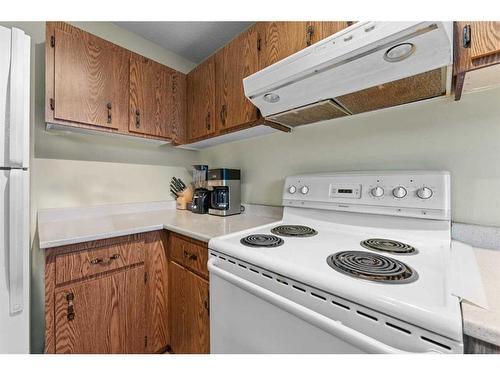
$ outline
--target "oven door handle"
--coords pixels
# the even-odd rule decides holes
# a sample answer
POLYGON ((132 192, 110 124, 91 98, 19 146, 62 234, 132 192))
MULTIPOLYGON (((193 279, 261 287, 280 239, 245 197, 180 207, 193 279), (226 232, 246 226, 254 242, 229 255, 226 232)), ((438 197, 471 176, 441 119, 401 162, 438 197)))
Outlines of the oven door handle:
POLYGON ((216 258, 210 258, 208 262, 208 268, 209 272, 254 295, 278 307, 315 326, 331 334, 368 353, 412 354, 416 353, 401 350, 394 348, 348 327, 344 325, 339 321, 335 321, 290 300, 246 280, 216 266, 216 258))

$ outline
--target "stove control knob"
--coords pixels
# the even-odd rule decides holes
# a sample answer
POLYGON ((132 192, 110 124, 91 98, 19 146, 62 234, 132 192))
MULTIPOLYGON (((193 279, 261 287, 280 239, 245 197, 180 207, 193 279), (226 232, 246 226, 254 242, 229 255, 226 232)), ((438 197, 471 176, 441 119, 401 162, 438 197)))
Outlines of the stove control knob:
POLYGON ((307 186, 303 186, 300 191, 301 193, 305 195, 306 194, 309 192, 309 188, 307 186))
POLYGON ((424 199, 428 199, 432 197, 433 193, 433 191, 429 188, 424 186, 424 187, 419 188, 416 193, 419 198, 424 199))
POLYGON ((288 188, 288 192, 291 194, 295 194, 297 190, 295 186, 293 185, 292 185, 288 188))
POLYGON ((382 187, 378 186, 376 187, 371 189, 371 192, 372 196, 377 197, 382 197, 384 194, 384 189, 382 187))
POLYGON ((395 188, 394 188, 392 192, 394 197, 399 198, 403 198, 407 195, 407 191, 403 186, 399 186, 395 188))

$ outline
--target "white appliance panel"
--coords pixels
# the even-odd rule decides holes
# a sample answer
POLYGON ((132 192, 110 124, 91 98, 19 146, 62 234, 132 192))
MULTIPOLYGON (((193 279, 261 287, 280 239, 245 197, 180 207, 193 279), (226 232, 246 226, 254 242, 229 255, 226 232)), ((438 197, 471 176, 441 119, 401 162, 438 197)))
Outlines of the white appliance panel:
POLYGON ((29 278, 30 272, 29 233, 29 175, 28 171, 14 169, 10 170, 0 170, 0 194, 5 198, 0 200, 0 211, 2 215, 0 219, 0 333, 0 353, 29 353, 29 278))
POLYGON ((0 167, 15 168, 29 168, 29 133, 30 81, 30 37, 26 35, 19 29, 8 29, 0 26, 0 145, 0 167))

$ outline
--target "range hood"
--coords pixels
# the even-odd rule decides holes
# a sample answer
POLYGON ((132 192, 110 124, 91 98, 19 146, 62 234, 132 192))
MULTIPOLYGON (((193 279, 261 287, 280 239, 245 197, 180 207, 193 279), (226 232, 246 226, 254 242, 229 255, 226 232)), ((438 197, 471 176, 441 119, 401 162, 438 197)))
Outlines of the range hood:
POLYGON ((354 114, 448 94, 450 90, 453 58, 453 22, 370 22, 359 22, 288 57, 244 79, 243 84, 246 97, 257 107, 266 119, 290 126, 296 126, 354 114))

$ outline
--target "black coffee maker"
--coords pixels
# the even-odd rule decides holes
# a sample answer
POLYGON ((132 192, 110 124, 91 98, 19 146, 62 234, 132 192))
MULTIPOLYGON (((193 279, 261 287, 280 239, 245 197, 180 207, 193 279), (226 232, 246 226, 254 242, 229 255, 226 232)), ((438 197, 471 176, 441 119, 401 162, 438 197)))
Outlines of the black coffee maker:
POLYGON ((192 212, 198 214, 207 214, 209 210, 210 204, 210 196, 211 192, 207 188, 207 181, 208 165, 193 165, 193 179, 194 191, 191 209, 192 212))

